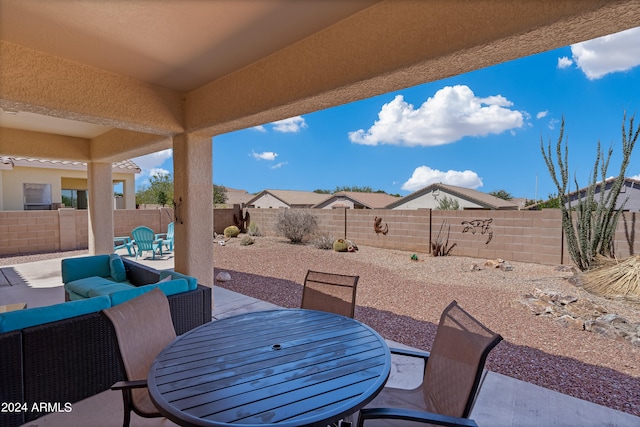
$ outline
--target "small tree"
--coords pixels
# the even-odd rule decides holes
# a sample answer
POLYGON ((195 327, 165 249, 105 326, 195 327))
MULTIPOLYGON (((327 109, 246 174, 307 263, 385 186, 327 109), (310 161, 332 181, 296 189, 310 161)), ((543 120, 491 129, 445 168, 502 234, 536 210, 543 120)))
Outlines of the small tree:
MULTIPOLYGON (((605 194, 607 171, 613 150, 609 148, 606 158, 598 141, 596 159, 587 190, 578 195, 577 206, 574 208, 568 195, 569 183, 568 152, 568 143, 565 139, 564 152, 562 144, 564 137, 564 117, 563 117, 556 149, 557 172, 552 154, 550 141, 546 152, 541 139, 541 150, 551 176, 558 190, 558 195, 561 199, 560 208, 562 212, 562 225, 571 258, 581 271, 589 270, 597 254, 607 257, 614 257, 613 239, 619 217, 624 207, 624 203, 616 209, 617 199, 624 183, 626 170, 636 141, 640 133, 640 127, 634 131, 634 118, 630 118, 628 134, 626 128, 626 113, 622 123, 622 160, 618 175, 614 180, 609 192, 605 194), (597 201, 595 195, 597 187, 600 187, 599 197, 597 201), (575 210, 576 220, 574 226, 572 214, 575 210), (600 179, 597 178, 600 170, 600 179)), ((573 177, 577 192, 579 189, 577 178, 573 177)))
POLYGON ((279 211, 276 215, 274 227, 274 231, 278 234, 282 235, 288 239, 293 243, 300 243, 309 236, 313 235, 317 228, 317 217, 306 210, 298 209, 284 209, 279 211))
POLYGON ((137 192, 136 193, 136 204, 152 204, 156 203, 161 205, 172 204, 173 200, 173 180, 171 174, 165 174, 159 173, 149 177, 149 184, 137 192))
POLYGON ((214 182, 213 187, 213 201, 214 205, 221 205, 226 203, 227 199, 227 194, 226 187, 225 187, 221 185, 216 185, 214 182))
POLYGON ((438 203, 437 210, 458 210, 460 209, 459 202, 455 199, 445 196, 439 200, 438 203))
POLYGON ((489 194, 495 197, 505 200, 512 200, 513 196, 505 190, 501 189, 496 191, 489 192, 489 194))

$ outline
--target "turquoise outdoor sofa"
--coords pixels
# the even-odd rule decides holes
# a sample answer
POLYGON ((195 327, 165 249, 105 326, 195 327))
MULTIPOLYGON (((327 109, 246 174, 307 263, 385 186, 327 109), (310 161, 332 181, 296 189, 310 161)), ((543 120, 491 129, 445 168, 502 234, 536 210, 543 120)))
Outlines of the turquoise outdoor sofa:
POLYGON ((131 267, 134 263, 122 258, 117 254, 70 258, 62 260, 62 279, 65 290, 65 300, 72 301, 107 295, 111 298, 112 304, 116 305, 150 290, 156 287, 160 288, 167 296, 197 289, 197 280, 193 277, 181 274, 173 271, 159 270, 159 279, 150 278, 146 280, 138 278, 131 274, 131 267))
POLYGON ((0 402, 21 402, 21 409, 10 412, 0 412, 0 426, 11 427, 22 425, 57 409, 52 404, 47 407, 38 406, 40 402, 59 402, 64 410, 67 405, 109 389, 115 383, 125 379, 118 353, 117 340, 111 324, 101 311, 157 287, 167 293, 174 327, 178 335, 212 320, 212 289, 198 284, 197 279, 170 271, 159 271, 123 258, 126 280, 114 282, 110 269, 107 275, 105 264, 109 266, 109 254, 62 260, 63 278, 85 287, 75 287, 68 296, 72 301, 0 314, 0 402), (168 281, 158 283, 162 278, 168 281))

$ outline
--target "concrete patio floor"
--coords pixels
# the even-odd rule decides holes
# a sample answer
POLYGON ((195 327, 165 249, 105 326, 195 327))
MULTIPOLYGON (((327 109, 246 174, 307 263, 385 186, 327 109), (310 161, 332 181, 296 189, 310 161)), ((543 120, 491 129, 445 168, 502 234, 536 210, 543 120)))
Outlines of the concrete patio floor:
MULTIPOLYGON (((640 427, 640 418, 631 415, 492 372, 486 372, 471 417, 482 427, 587 426, 640 427)), ((60 259, 48 260, 2 267, 10 269, 8 273, 17 273, 24 283, 13 286, 0 286, 0 305, 23 302, 27 302, 28 307, 44 306, 64 301, 64 294, 60 273, 60 259)), ((73 404, 72 412, 50 414, 25 424, 30 427, 50 426, 55 427, 94 426, 114 427, 122 425, 123 406, 120 392, 106 391, 95 396, 73 404)), ((214 307, 212 315, 216 319, 251 311, 271 309, 278 306, 215 286, 214 291, 214 307)), ((413 359, 394 356, 391 377, 387 385, 403 388, 412 388, 419 385, 423 365, 413 359)), ((145 419, 132 414, 131 426, 176 426, 165 418, 145 419)), ((170 254, 158 259, 138 259, 142 263, 158 269, 173 269, 173 258, 170 254)), ((389 340, 389 346, 406 347, 389 340)))

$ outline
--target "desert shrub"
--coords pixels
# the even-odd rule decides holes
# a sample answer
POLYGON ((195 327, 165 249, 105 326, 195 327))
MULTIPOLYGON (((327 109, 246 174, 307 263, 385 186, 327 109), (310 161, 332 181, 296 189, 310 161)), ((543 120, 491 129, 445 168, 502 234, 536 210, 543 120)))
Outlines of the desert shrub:
POLYGON ((306 238, 314 233, 317 228, 317 217, 306 210, 298 209, 283 209, 276 214, 274 230, 277 234, 282 235, 288 239, 293 243, 300 243, 306 238))
POLYGON ((239 235, 240 231, 238 227, 234 225, 235 226, 229 226, 224 229, 224 236, 228 238, 231 237, 236 237, 239 235))
POLYGON ((248 246, 254 244, 254 239, 248 235, 246 235, 241 239, 240 244, 242 246, 248 246))
POLYGON ((348 248, 348 242, 343 239, 339 239, 334 242, 333 241, 332 247, 334 251, 341 252, 347 252, 348 248))
POLYGON ((262 235, 257 224, 255 222, 251 222, 248 228, 247 229, 247 234, 250 236, 254 236, 258 237, 262 235))
POLYGON ((329 250, 333 248, 334 237, 327 234, 319 234, 314 238, 313 242, 314 248, 315 246, 318 250, 319 249, 329 250))

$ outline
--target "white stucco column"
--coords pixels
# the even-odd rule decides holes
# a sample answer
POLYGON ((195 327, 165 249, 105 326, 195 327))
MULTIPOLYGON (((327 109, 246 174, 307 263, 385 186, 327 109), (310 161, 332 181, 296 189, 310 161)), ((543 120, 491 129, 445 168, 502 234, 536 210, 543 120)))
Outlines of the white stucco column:
POLYGON ((173 138, 174 190, 175 216, 174 223, 175 230, 174 243, 174 266, 176 271, 197 278, 200 284, 212 287, 214 282, 213 259, 213 195, 212 172, 212 142, 211 137, 199 137, 188 134, 181 134, 173 138))
POLYGON ((114 229, 112 167, 112 163, 88 162, 87 168, 88 178, 88 238, 89 254, 93 255, 98 254, 108 254, 113 252, 113 245, 114 229))
POLYGON ((124 209, 136 209, 135 190, 135 175, 130 179, 126 179, 123 183, 124 209))

